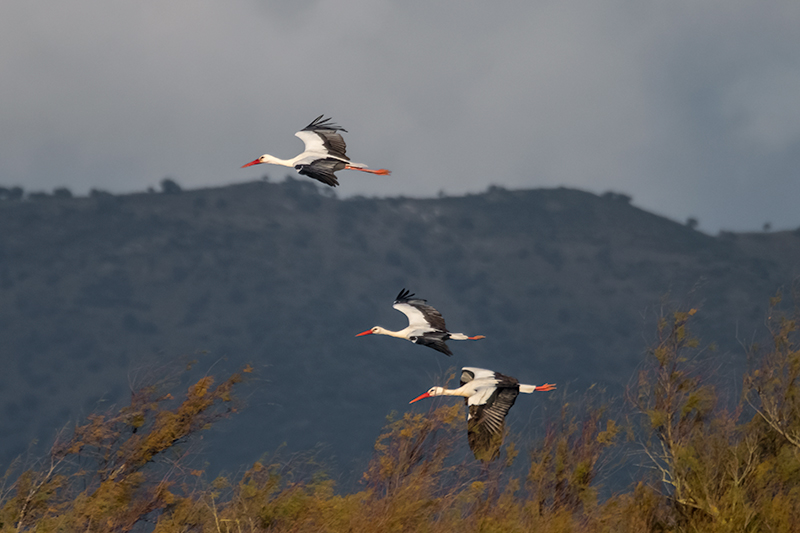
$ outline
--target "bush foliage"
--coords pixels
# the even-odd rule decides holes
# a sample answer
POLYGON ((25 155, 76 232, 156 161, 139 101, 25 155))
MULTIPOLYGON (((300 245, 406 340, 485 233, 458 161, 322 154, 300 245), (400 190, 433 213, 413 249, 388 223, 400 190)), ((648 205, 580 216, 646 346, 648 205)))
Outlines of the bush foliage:
POLYGON ((465 440, 464 404, 437 403, 428 413, 390 417, 376 442, 374 454, 354 492, 339 491, 332 480, 303 462, 259 461, 239 477, 207 479, 204 472, 188 467, 189 438, 238 409, 233 390, 243 380, 240 372, 217 384, 209 375, 197 381, 179 400, 158 385, 133 392, 130 406, 91 417, 57 439, 45 461, 21 472, 12 465, 0 485, 0 531, 84 531, 227 532, 450 532, 454 530, 484 532, 798 531, 800 527, 800 360, 797 318, 773 312, 768 321, 770 343, 750 348, 750 367, 743 377, 739 400, 723 397, 701 364, 704 351, 689 329, 696 311, 691 309, 660 318, 657 339, 624 401, 626 407, 613 409, 590 390, 578 404, 564 400, 558 413, 547 415, 540 439, 526 443, 509 437, 499 460, 485 465, 469 459, 456 444, 465 440), (630 485, 611 493, 603 485, 605 467, 621 458, 632 476, 630 485))

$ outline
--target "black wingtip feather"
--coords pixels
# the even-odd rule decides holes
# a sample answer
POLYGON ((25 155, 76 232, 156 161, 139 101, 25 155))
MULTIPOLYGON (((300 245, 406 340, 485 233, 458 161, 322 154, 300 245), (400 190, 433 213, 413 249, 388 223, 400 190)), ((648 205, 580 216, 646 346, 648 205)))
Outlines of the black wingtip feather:
POLYGON ((347 132, 347 130, 343 128, 332 122, 332 118, 324 118, 323 119, 324 115, 320 115, 315 119, 307 126, 302 130, 306 131, 323 130, 340 131, 347 132))
POLYGON ((404 288, 403 288, 398 295, 395 300, 395 302, 398 302, 403 300, 407 300, 413 297, 415 293, 410 293, 410 291, 404 288))
POLYGON ((418 297, 415 297, 415 293, 412 293, 408 290, 404 288, 398 295, 393 303, 407 303, 412 301, 419 303, 424 303, 428 301, 418 297))

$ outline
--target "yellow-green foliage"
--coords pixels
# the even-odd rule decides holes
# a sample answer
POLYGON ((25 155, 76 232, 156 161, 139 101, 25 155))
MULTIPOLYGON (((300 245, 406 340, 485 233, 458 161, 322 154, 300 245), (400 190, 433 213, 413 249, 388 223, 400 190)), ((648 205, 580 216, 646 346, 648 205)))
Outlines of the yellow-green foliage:
POLYGON ((179 453, 175 445, 233 410, 231 392, 233 387, 242 380, 240 374, 235 374, 215 387, 213 377, 205 377, 190 387, 183 401, 177 403, 170 393, 160 394, 158 387, 145 388, 133 394, 131 405, 114 412, 90 415, 86 423, 76 426, 68 436, 62 436, 53 446, 44 467, 22 472, 0 503, 0 531, 128 531, 146 516, 180 505, 182 499, 171 491, 177 480, 177 472, 155 459, 179 453))
POLYGON ((0 532, 23 531, 129 531, 234 533, 273 532, 531 532, 657 532, 800 531, 800 354, 796 321, 774 312, 770 324, 772 341, 767 349, 752 348, 752 368, 744 377, 740 404, 724 408, 697 363, 700 345, 689 329, 695 309, 662 318, 658 326, 659 337, 628 395, 627 407, 621 411, 598 403, 596 391, 589 390, 578 405, 563 398, 558 414, 546 416, 541 439, 523 443, 508 434, 501 459, 484 465, 465 452, 465 406, 461 403, 434 408, 429 412, 390 417, 376 441, 374 456, 363 473, 359 491, 341 494, 313 461, 257 461, 238 480, 220 477, 208 482, 203 472, 180 466, 185 452, 180 443, 234 409, 233 389, 241 379, 238 374, 215 386, 212 376, 197 381, 180 400, 154 386, 134 393, 130 404, 116 412, 93 415, 57 441, 42 466, 21 472, 8 471, 0 485, 0 532), (635 471, 641 477, 614 495, 601 496, 602 467, 613 457, 634 457, 633 463, 649 467, 635 471))

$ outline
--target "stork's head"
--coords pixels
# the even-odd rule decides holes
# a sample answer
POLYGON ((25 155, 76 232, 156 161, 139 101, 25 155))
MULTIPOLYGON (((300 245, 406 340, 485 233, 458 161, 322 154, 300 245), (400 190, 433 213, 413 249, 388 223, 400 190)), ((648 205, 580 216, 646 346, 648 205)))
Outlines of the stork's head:
POLYGON ((412 400, 408 403, 413 403, 419 400, 426 398, 438 396, 443 395, 445 388, 436 386, 431 388, 427 392, 412 400))
POLYGON ((368 330, 363 332, 356 335, 357 337, 372 334, 381 334, 385 331, 384 328, 378 327, 380 326, 376 326, 368 330))
POLYGON ((268 154, 264 154, 259 158, 244 165, 240 168, 243 168, 259 164, 268 163, 274 163, 276 158, 273 156, 268 154))

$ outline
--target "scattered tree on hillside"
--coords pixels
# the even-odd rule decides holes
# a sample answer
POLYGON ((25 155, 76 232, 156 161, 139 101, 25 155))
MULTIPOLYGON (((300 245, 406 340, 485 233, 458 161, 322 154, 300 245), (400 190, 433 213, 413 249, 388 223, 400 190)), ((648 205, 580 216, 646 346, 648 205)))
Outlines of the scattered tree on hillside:
POLYGON ((94 198, 104 198, 108 197, 113 196, 113 194, 104 190, 93 188, 89 190, 89 197, 94 198))
POLYGON ((632 200, 631 196, 623 193, 619 193, 612 191, 608 191, 603 193, 602 197, 609 200, 622 203, 629 204, 632 200))
POLYGON ((14 186, 9 188, 4 187, 0 187, 0 200, 6 200, 17 201, 22 199, 24 195, 24 191, 20 186, 14 186))
POLYGON ((73 195, 70 189, 66 187, 58 187, 53 190, 53 197, 58 198, 72 198, 73 195))
POLYGON ((178 194, 182 192, 182 188, 176 181, 169 178, 163 178, 160 183, 162 193, 167 194, 178 194))

